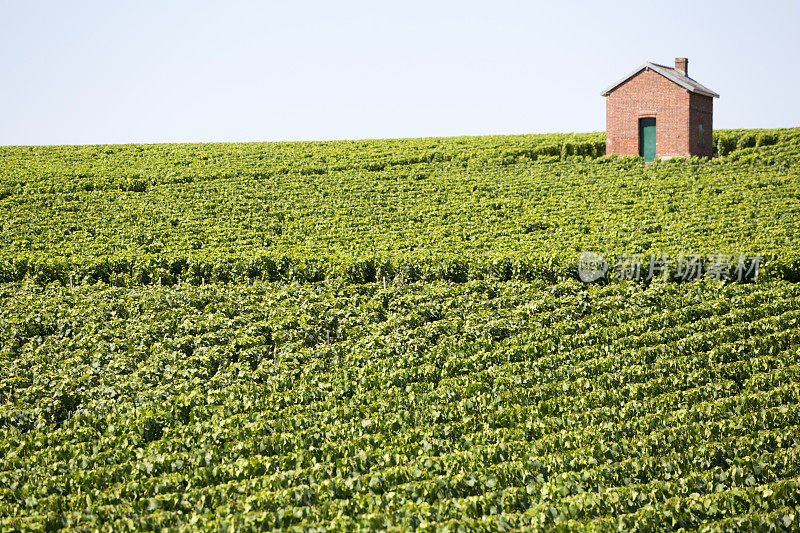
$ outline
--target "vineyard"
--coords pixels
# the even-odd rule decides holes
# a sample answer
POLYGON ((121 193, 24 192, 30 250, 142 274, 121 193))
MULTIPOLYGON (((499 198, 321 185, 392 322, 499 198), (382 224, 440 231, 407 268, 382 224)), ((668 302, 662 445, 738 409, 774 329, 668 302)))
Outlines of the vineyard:
POLYGON ((715 159, 668 160, 645 166, 640 158, 604 157, 603 134, 546 135, 284 143, 29 147, 0 148, 0 531, 267 530, 325 531, 670 530, 798 530, 800 521, 800 129, 715 131, 715 159), (759 256, 763 259, 756 282, 601 280, 587 285, 576 278, 576 260, 583 250, 611 258, 626 254, 759 256))

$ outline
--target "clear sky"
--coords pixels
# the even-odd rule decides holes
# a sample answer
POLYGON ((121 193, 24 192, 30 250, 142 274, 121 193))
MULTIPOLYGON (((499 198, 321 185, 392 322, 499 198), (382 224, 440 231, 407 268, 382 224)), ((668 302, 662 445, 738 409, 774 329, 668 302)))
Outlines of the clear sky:
POLYGON ((714 128, 800 126, 800 1, 547 1, 401 1, 253 2, 235 1, 72 1, 0 0, 0 145, 303 140, 601 131, 606 127, 603 89, 647 60, 670 65, 677 56, 689 57, 689 75, 722 95, 715 102, 714 128))

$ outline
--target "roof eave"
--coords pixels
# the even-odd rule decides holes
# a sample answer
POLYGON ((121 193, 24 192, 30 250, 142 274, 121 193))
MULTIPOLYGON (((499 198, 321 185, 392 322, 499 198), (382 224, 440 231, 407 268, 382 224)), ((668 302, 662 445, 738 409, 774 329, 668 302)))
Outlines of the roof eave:
MULTIPOLYGON (((648 61, 645 66, 660 74, 688 91, 712 97, 719 97, 718 94, 704 87, 696 87, 689 84, 683 80, 673 75, 670 70, 666 70, 659 65, 654 64, 648 61)), ((696 85, 702 85, 697 82, 695 80, 696 85)))
POLYGON ((601 96, 607 96, 611 92, 628 80, 646 68, 649 64, 643 64, 632 72, 615 83, 601 93, 601 96))
POLYGON ((686 83, 682 80, 672 75, 668 71, 664 71, 659 65, 656 65, 650 62, 647 62, 611 86, 601 93, 601 96, 608 96, 612 91, 643 70, 648 68, 654 71, 680 86, 688 91, 711 97, 719 98, 718 94, 708 89, 704 90, 694 87, 686 83))
POLYGON ((695 90, 694 93, 699 94, 707 96, 714 98, 718 98, 720 97, 718 94, 711 91, 705 91, 695 90))

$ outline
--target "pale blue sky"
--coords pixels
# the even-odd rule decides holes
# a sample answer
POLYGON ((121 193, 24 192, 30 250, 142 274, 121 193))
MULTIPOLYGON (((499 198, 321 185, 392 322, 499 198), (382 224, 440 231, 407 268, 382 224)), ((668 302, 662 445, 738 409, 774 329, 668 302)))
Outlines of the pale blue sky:
POLYGON ((140 2, 0 0, 0 145, 303 140, 601 131, 605 128, 605 101, 600 91, 647 60, 671 65, 677 55, 689 57, 689 75, 722 95, 715 103, 715 128, 800 126, 800 1, 789 1, 553 2, 465 1, 443 2, 262 2, 144 1, 140 2))

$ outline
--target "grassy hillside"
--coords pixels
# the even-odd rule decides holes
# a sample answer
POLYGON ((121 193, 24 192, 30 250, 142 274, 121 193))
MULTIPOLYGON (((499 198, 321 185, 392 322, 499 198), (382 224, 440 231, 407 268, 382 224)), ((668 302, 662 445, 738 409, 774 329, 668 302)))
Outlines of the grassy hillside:
POLYGON ((0 148, 0 530, 76 528, 80 530, 189 529, 405 530, 590 529, 795 529, 800 521, 800 259, 797 250, 800 209, 800 129, 715 132, 716 159, 664 161, 645 167, 639 158, 605 157, 602 134, 293 143, 0 148), (757 283, 727 283, 710 279, 678 283, 672 264, 668 281, 582 283, 576 279, 576 257, 587 249, 612 258, 630 254, 763 256, 757 283))

